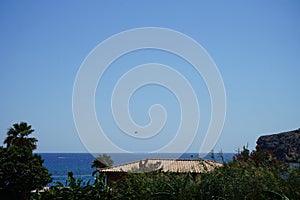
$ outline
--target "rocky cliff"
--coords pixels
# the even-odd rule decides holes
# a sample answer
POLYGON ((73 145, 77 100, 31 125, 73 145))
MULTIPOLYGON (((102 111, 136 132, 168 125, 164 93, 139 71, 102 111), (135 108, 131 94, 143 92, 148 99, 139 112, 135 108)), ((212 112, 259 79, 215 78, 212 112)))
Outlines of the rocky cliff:
POLYGON ((291 131, 275 134, 262 136, 258 138, 257 143, 258 147, 265 150, 271 150, 277 159, 282 160, 288 162, 300 162, 300 127, 299 129, 291 131))

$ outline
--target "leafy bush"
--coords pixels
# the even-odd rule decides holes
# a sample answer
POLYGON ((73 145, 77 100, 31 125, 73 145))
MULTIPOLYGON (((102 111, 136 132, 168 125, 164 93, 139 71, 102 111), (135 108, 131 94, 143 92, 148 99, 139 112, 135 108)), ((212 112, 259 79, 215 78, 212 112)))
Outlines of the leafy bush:
POLYGON ((202 191, 202 199, 275 199, 281 199, 285 198, 298 199, 300 198, 299 193, 300 187, 296 188, 293 186, 295 185, 294 181, 299 180, 300 173, 294 171, 291 175, 291 169, 284 163, 276 160, 272 153, 267 151, 256 150, 251 153, 248 149, 244 148, 236 157, 234 157, 232 162, 225 163, 224 166, 210 173, 203 174, 201 178, 200 190, 202 191), (290 190, 289 188, 294 188, 294 190, 290 190))
POLYGON ((91 185, 90 182, 84 183, 82 179, 74 179, 72 173, 68 173, 68 183, 66 186, 59 182, 57 182, 55 186, 53 186, 46 190, 39 192, 39 191, 35 193, 32 197, 32 199, 53 200, 61 199, 68 200, 80 200, 84 199, 91 200, 106 200, 111 199, 111 193, 108 186, 106 185, 104 180, 106 176, 102 175, 101 176, 97 174, 93 183, 91 185))
POLYGON ((112 191, 114 191, 114 198, 117 199, 179 199, 192 199, 196 197, 194 189, 196 188, 197 182, 192 175, 188 173, 184 174, 168 173, 158 173, 152 172, 150 173, 131 173, 127 175, 124 179, 117 181, 112 184, 112 191))

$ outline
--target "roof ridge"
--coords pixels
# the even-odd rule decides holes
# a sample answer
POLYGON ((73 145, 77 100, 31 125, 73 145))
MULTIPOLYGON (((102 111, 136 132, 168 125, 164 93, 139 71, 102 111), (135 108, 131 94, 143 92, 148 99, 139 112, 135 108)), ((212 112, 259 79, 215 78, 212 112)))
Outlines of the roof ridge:
MULTIPOLYGON (((106 167, 104 168, 100 168, 101 170, 114 168, 116 167, 120 167, 128 165, 135 163, 137 163, 141 161, 152 160, 162 160, 179 161, 210 161, 210 160, 199 158, 201 159, 197 159, 181 158, 144 158, 146 159, 142 159, 133 161, 126 163, 121 164, 113 166, 106 167)), ((219 162, 211 161, 212 162, 218 163, 219 162)))
POLYGON ((106 169, 109 169, 117 167, 119 167, 127 165, 132 164, 141 160, 135 160, 137 161, 132 161, 127 163, 119 164, 120 165, 111 166, 103 168, 97 168, 102 170, 106 169))
POLYGON ((146 159, 151 160, 174 160, 174 161, 178 160, 182 160, 195 161, 204 160, 202 159, 196 159, 182 158, 147 158, 142 160, 148 160, 146 159))

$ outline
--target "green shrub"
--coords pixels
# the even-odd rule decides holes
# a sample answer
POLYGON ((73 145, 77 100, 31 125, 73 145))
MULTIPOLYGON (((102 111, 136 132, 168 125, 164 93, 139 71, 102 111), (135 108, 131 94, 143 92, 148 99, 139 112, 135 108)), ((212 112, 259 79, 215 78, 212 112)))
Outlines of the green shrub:
POLYGON ((101 200, 106 200, 111 199, 111 192, 109 191, 109 187, 105 184, 105 180, 104 182, 105 176, 103 175, 96 175, 94 182, 91 185, 90 182, 85 183, 80 179, 74 179, 72 173, 68 173, 68 183, 66 186, 59 182, 57 182, 55 186, 50 187, 49 190, 46 190, 42 192, 38 192, 33 195, 32 199, 55 200, 59 199, 70 200, 101 200))
POLYGON ((291 169, 284 163, 276 160, 272 153, 267 151, 257 150, 250 153, 249 149, 244 148, 233 160, 222 167, 212 172, 204 174, 201 177, 200 189, 202 192, 202 199, 258 199, 283 199, 288 197, 291 199, 300 199, 299 193, 300 187, 293 187, 300 183, 294 183, 300 180, 298 171, 291 169))

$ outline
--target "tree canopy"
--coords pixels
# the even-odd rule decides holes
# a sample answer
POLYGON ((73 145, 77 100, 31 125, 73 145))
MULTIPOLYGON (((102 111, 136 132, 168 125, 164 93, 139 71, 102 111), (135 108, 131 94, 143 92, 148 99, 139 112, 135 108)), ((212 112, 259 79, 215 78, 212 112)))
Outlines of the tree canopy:
POLYGON ((111 166, 115 163, 114 162, 109 155, 105 154, 101 154, 103 155, 98 155, 94 161, 93 162, 91 166, 92 168, 96 167, 97 168, 103 168, 111 166))
POLYGON ((48 171, 43 165, 43 160, 40 155, 34 154, 32 151, 36 149, 37 145, 36 146, 37 139, 33 137, 28 137, 35 131, 26 122, 22 122, 19 124, 15 124, 10 128, 7 133, 7 137, 4 142, 6 145, 6 147, 0 147, 0 193, 1 199, 28 199, 31 191, 40 188, 44 186, 51 181, 51 175, 48 171))
POLYGON ((8 130, 6 140, 5 138, 4 142, 7 146, 5 147, 9 148, 11 146, 16 146, 29 148, 32 151, 36 149, 37 147, 36 142, 38 141, 37 139, 33 137, 29 137, 30 134, 34 132, 34 131, 31 127, 31 125, 27 125, 27 123, 25 122, 21 122, 20 124, 16 123, 10 128, 8 130))
POLYGON ((94 161, 92 163, 91 168, 96 168, 96 170, 92 173, 93 177, 98 171, 97 170, 97 168, 103 168, 112 166, 114 163, 115 162, 111 159, 110 155, 104 154, 100 155, 98 155, 94 161))

